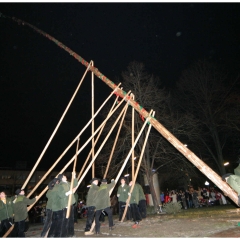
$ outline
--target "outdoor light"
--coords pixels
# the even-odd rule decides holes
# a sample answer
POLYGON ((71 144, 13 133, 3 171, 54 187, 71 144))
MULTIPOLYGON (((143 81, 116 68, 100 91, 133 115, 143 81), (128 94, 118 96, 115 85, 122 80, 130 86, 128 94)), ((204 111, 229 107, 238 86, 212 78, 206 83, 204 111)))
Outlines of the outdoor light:
POLYGON ((126 174, 125 176, 124 174, 124 177, 128 177, 129 175, 130 174, 126 174))
POLYGON ((224 165, 225 166, 229 165, 229 162, 225 162, 224 165))
POLYGON ((87 189, 88 188, 92 185, 87 185, 87 189))
POLYGON ((183 145, 186 147, 189 145, 185 144, 183 145))
POLYGON ((209 182, 206 181, 205 184, 207 187, 209 184, 209 182))

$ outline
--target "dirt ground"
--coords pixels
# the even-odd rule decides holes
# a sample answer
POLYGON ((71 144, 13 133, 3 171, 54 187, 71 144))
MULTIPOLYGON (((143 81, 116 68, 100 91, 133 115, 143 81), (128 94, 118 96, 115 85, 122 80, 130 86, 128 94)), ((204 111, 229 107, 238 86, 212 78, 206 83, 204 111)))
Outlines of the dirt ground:
MULTIPOLYGON (((88 236, 84 235, 84 231, 86 219, 78 219, 78 223, 75 226, 75 237, 88 238, 160 238, 179 237, 183 238, 185 237, 192 238, 207 237, 216 238, 220 237, 227 238, 240 238, 240 209, 232 205, 225 206, 219 206, 205 207, 197 209, 193 209, 183 210, 179 213, 172 215, 164 213, 151 215, 148 215, 147 218, 140 222, 139 228, 132 228, 133 222, 128 221, 120 222, 118 220, 118 215, 113 215, 115 227, 113 231, 109 231, 108 222, 107 216, 101 226, 101 235, 95 235, 95 234, 88 236)), ((36 238, 40 237, 42 226, 42 224, 31 224, 25 237, 32 238, 36 238)))

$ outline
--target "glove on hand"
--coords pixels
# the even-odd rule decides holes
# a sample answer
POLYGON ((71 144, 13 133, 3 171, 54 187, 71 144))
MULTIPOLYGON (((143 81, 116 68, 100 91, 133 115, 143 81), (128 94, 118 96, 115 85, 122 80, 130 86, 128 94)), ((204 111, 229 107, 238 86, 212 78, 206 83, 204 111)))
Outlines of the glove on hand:
POLYGON ((71 190, 65 193, 66 197, 67 196, 73 193, 72 192, 71 190))

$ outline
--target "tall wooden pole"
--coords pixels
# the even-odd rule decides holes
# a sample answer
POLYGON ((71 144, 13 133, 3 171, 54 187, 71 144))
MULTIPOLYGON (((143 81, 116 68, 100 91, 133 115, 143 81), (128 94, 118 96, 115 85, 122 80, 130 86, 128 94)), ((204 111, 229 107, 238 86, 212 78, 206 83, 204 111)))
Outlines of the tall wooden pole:
MULTIPOLYGON (((73 169, 71 183, 70 188, 71 192, 73 189, 74 179, 76 176, 76 169, 77 157, 78 153, 77 155, 79 144, 79 137, 77 143, 76 152, 75 159, 73 169)), ((69 218, 70 214, 71 206, 72 198, 74 194, 75 193, 73 193, 69 195, 68 204, 67 212, 66 214, 66 218, 69 218)))
MULTIPOLYGON (((134 114, 135 110, 136 109, 132 108, 132 146, 134 143, 134 114)), ((133 151, 132 154, 132 180, 134 177, 134 173, 135 175, 134 170, 135 172, 134 165, 134 160, 135 156, 134 155, 135 151, 133 151)), ((134 101, 134 95, 132 94, 131 96, 134 101)))
MULTIPOLYGON (((93 148, 92 148, 89 153, 85 161, 85 162, 82 167, 81 171, 80 171, 78 176, 77 179, 79 180, 82 173, 89 159, 92 152, 93 148)), ((102 125, 102 126, 94 143, 94 148, 96 144, 97 143, 102 132, 106 124, 106 121, 104 125, 102 125)), ((117 96, 108 114, 108 116, 111 116, 111 113, 118 99, 118 98, 117 96)), ((121 104, 123 102, 122 100, 121 104)))
POLYGON ((127 107, 124 113, 123 114, 118 130, 117 134, 116 135, 114 143, 112 149, 111 153, 109 157, 108 163, 106 168, 105 173, 103 178, 106 178, 108 171, 112 158, 115 148, 118 138, 120 131, 122 127, 123 121, 125 118, 126 113, 128 108, 128 104, 127 107))
MULTIPOLYGON (((92 117, 94 114, 94 74, 92 71, 92 117)), ((94 145, 95 147, 94 140, 94 136, 92 139, 92 158, 94 158, 94 145)), ((96 177, 95 176, 95 163, 93 163, 92 168, 92 178, 96 177)), ((92 135, 94 131, 94 121, 92 121, 92 135)), ((94 64, 92 61, 92 66, 94 66, 94 64)))
MULTIPOLYGON (((134 177, 133 179, 132 177, 132 185, 130 189, 130 194, 131 194, 135 185, 136 180, 141 164, 141 163, 145 149, 149 134, 150 134, 150 132, 152 125, 150 124, 148 128, 148 129, 145 139, 141 152, 139 160, 136 171, 134 177)), ((121 221, 122 223, 126 215, 128 207, 131 197, 132 196, 129 196, 126 202, 126 204, 123 215, 121 221)), ((153 113, 153 118, 155 115, 155 110, 153 113)))
POLYGON ((76 95, 90 67, 90 64, 89 66, 86 70, 76 89, 66 108, 59 121, 53 132, 38 159, 31 171, 29 175, 25 181, 21 189, 24 189, 26 186, 28 182, 35 170, 37 166, 41 160, 43 156, 51 142, 64 118, 68 110, 76 95))
MULTIPOLYGON (((180 152, 194 165, 217 186, 223 191, 225 195, 232 199, 235 204, 238 205, 238 195, 227 183, 223 181, 221 177, 215 172, 192 152, 182 143, 174 136, 161 124, 154 118, 150 118, 149 121, 158 132, 165 138, 180 152)), ((78 61, 88 68, 89 65, 90 64, 75 52, 53 37, 45 32, 26 22, 16 18, 12 16, 12 18, 2 14, 2 17, 6 18, 11 19, 16 22, 20 25, 27 26, 33 29, 40 34, 52 41, 60 47, 66 51, 78 61)), ((111 88, 113 89, 116 87, 115 83, 102 74, 97 68, 90 66, 90 69, 94 74, 111 88)), ((134 107, 137 112, 146 119, 149 114, 140 104, 133 100, 127 99, 132 107, 134 107)), ((126 92, 119 89, 116 93, 119 96, 123 98, 126 94, 126 92)))

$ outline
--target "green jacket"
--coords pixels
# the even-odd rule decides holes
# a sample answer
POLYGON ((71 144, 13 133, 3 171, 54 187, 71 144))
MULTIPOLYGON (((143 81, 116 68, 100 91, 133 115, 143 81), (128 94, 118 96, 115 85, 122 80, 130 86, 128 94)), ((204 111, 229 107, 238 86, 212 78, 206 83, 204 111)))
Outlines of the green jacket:
POLYGON ((142 200, 146 200, 146 199, 142 186, 138 183, 134 184, 137 185, 139 189, 139 201, 142 200))
POLYGON ((121 184, 118 188, 117 194, 119 203, 120 201, 122 202, 126 202, 128 198, 128 194, 130 190, 130 187, 126 184, 125 183, 123 187, 121 184))
POLYGON ((88 192, 86 199, 86 205, 87 207, 94 206, 95 206, 95 201, 94 201, 96 197, 97 191, 99 190, 99 186, 96 185, 92 183, 88 192))
POLYGON ((240 176, 240 163, 237 168, 234 169, 234 174, 238 176, 240 176))
MULTIPOLYGON (((58 184, 59 188, 58 195, 60 197, 62 206, 64 207, 62 208, 66 208, 68 205, 68 200, 70 195, 70 193, 67 197, 65 193, 69 191, 70 189, 70 185, 71 183, 67 181, 68 182, 63 182, 63 181, 58 184)), ((76 187, 78 182, 77 182, 76 178, 74 179, 73 188, 76 187)), ((73 194, 71 204, 74 204, 75 203, 75 199, 73 194)))
POLYGON ((240 176, 234 175, 230 175, 228 179, 227 178, 227 182, 238 194, 239 196, 240 194, 240 176))
POLYGON ((17 222, 24 220, 28 217, 28 215, 27 206, 33 204, 36 200, 36 198, 30 199, 22 195, 18 195, 15 202, 13 206, 14 216, 14 221, 17 222))
POLYGON ((113 181, 109 184, 102 183, 99 188, 96 194, 95 200, 94 198, 96 210, 99 210, 104 209, 111 206, 109 193, 112 188, 114 187, 115 183, 115 181, 113 181))
POLYGON ((138 204, 139 202, 139 188, 137 184, 135 184, 133 190, 131 194, 130 203, 131 204, 135 204, 133 203, 138 204))
POLYGON ((13 202, 11 198, 6 198, 6 205, 1 199, 0 202, 0 221, 4 220, 5 219, 12 218, 13 216, 13 202))
POLYGON ((50 190, 50 188, 47 192, 46 196, 48 199, 46 206, 46 210, 47 209, 53 210, 52 209, 53 200, 55 200, 53 197, 53 190, 50 190))
POLYGON ((61 210, 65 207, 62 202, 61 198, 59 196, 60 194, 59 193, 60 187, 59 189, 59 184, 55 184, 55 185, 52 190, 51 189, 50 195, 48 200, 50 200, 51 197, 51 208, 53 212, 61 210))

